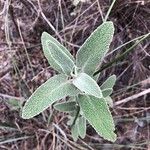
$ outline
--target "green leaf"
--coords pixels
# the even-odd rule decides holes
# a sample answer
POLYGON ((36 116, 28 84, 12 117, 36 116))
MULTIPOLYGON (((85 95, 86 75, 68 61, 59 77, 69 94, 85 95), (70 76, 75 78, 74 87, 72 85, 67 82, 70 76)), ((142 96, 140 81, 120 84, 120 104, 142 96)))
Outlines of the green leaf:
POLYGON ((78 131, 79 135, 82 139, 85 138, 86 134, 86 119, 82 116, 80 117, 79 117, 78 121, 77 119, 78 131))
POLYGON ((111 97, 110 96, 106 96, 108 97, 105 97, 105 99, 108 105, 112 108, 113 108, 113 101, 111 97))
POLYGON ((113 88, 114 84, 115 86, 116 79, 116 75, 113 75, 108 78, 107 79, 100 87, 102 90, 107 89, 113 88))
POLYGON ((31 96, 27 101, 24 106, 22 112, 22 116, 24 119, 28 119, 33 117, 37 115, 43 111, 47 108, 53 103, 56 101, 61 99, 67 96, 72 96, 77 94, 78 92, 77 88, 71 84, 71 82, 66 79, 68 78, 64 75, 56 75, 48 80, 37 89, 31 96))
POLYGON ((62 73, 68 74, 69 76, 72 71, 75 65, 74 63, 74 59, 73 57, 67 49, 55 39, 52 36, 45 32, 43 32, 41 39, 43 49, 45 57, 46 57, 50 65, 56 70, 62 73))
POLYGON ((113 89, 110 88, 102 90, 102 93, 103 97, 106 97, 110 95, 113 91, 113 89))
POLYGON ((95 80, 93 79, 88 75, 84 73, 80 73, 73 81, 73 83, 77 88, 83 92, 84 92, 89 95, 92 95, 96 97, 100 98, 102 97, 102 93, 101 90, 95 80))
POLYGON ((70 101, 68 102, 64 102, 56 104, 54 106, 55 109, 62 112, 68 112, 72 111, 76 109, 76 102, 74 101, 70 101))
POLYGON ((108 22, 106 22, 99 26, 90 36, 81 47, 78 51, 76 56, 77 60, 76 63, 78 68, 79 67, 81 70, 81 72, 84 72, 91 76, 92 76, 98 65, 101 62, 108 50, 113 37, 114 31, 114 26, 112 22, 110 21, 108 22))
POLYGON ((78 127, 76 123, 72 126, 71 131, 71 133, 74 141, 77 141, 78 137, 78 127))
POLYGON ((69 113, 71 115, 69 116, 75 117, 77 113, 77 109, 69 113))
POLYGON ((71 126, 73 123, 75 116, 68 115, 68 118, 67 125, 71 126))
POLYGON ((78 99, 78 102, 83 113, 83 115, 93 127, 96 130, 99 135, 103 137, 103 138, 113 142, 116 140, 116 134, 114 132, 115 128, 114 124, 113 119, 110 112, 106 102, 103 98, 100 99, 92 96, 82 95, 80 95, 78 99))

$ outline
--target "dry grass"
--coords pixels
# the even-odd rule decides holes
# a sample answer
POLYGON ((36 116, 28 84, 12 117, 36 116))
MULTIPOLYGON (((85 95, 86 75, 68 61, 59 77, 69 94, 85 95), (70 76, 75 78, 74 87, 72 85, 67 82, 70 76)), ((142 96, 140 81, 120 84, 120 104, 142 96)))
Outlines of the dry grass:
MULTIPOLYGON (((111 67, 103 71, 99 79, 99 84, 111 74, 117 74, 117 82, 112 95, 114 102, 118 104, 113 106, 112 111, 116 125, 116 131, 118 138, 114 144, 101 139, 91 127, 88 127, 86 139, 80 140, 76 143, 72 141, 69 130, 66 124, 66 114, 59 113, 50 108, 45 111, 40 115, 30 120, 25 120, 21 119, 19 109, 15 109, 7 102, 16 99, 22 105, 25 99, 29 97, 34 90, 46 80, 56 73, 48 64, 41 49, 40 38, 42 32, 46 31, 55 37, 69 49, 74 56, 78 49, 94 29, 101 24, 104 17, 110 5, 110 1, 98 0, 90 0, 86 3, 80 3, 77 7, 73 6, 71 0, 52 0, 48 1, 44 0, 17 0, 13 1, 5 0, 1 0, 0 11, 0 72, 0 149, 5 150, 60 150, 89 150, 87 149, 95 150, 102 149, 107 150, 118 149, 147 150, 150 144, 150 112, 149 91, 145 94, 138 96, 131 101, 122 101, 123 99, 137 95, 150 89, 150 44, 149 39, 145 40, 136 47, 134 51, 120 61, 116 63, 111 67)), ((113 20, 116 29, 114 38, 110 50, 110 54, 104 59, 104 65, 121 54, 135 42, 132 42, 126 46, 111 53, 118 46, 137 37, 150 32, 150 0, 126 0, 128 1, 117 0, 108 20, 113 20)))

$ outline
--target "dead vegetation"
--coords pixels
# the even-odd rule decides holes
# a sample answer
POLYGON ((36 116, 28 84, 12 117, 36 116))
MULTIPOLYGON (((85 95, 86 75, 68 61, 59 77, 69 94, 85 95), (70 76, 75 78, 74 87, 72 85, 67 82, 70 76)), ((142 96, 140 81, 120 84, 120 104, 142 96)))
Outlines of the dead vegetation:
MULTIPOLYGON (((10 102, 16 99, 21 106, 25 99, 29 97, 34 90, 46 80, 56 73, 48 64, 44 56, 41 48, 40 37, 42 32, 46 31, 55 37, 69 49, 73 55, 78 49, 94 29, 101 24, 104 17, 110 5, 110 1, 106 0, 90 0, 84 3, 80 3, 75 7, 71 0, 21 0, 1 0, 0 11, 0 149, 5 150, 52 150, 78 150, 94 150, 102 149, 106 150, 119 149, 146 150, 150 148, 150 103, 149 99, 150 87, 150 40, 148 38, 136 46, 133 51, 121 60, 103 71, 99 79, 99 83, 112 74, 117 74, 117 82, 112 96, 114 101, 114 105, 112 111, 116 125, 116 131, 118 138, 115 143, 109 143, 101 139, 94 130, 88 127, 86 139, 77 141, 77 143, 73 142, 70 136, 70 131, 66 124, 66 114, 59 113, 50 108, 45 111, 40 115, 30 120, 23 120, 20 116, 20 110, 10 102)), ((108 19, 113 21, 116 29, 114 38, 108 54, 103 63, 106 64, 124 52, 136 42, 134 41, 123 47, 114 51, 113 50, 119 46, 135 38, 150 32, 150 0, 128 0, 126 1, 118 0, 115 4, 113 9, 108 19)))

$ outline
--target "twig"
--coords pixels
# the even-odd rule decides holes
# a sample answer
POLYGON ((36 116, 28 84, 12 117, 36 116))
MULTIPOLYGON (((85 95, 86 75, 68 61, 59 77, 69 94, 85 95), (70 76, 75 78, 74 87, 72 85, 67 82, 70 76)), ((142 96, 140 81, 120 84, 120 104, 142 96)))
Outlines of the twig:
POLYGON ((0 96, 4 98, 13 99, 20 100, 25 98, 22 97, 17 97, 13 96, 0 93, 0 96))
POLYGON ((7 0, 4 4, 2 11, 0 12, 0 16, 4 14, 6 10, 7 4, 7 0))
POLYGON ((113 7, 116 1, 117 0, 112 0, 114 1, 110 4, 112 5, 110 6, 104 19, 104 22, 106 22, 113 7))
POLYGON ((109 56, 110 55, 121 48, 129 44, 142 38, 146 35, 148 34, 144 34, 144 35, 137 37, 123 44, 122 44, 113 50, 111 52, 107 53, 105 57, 109 56))
POLYGON ((62 39, 58 32, 52 24, 47 18, 43 12, 42 9, 40 2, 40 0, 38 0, 38 4, 40 13, 43 18, 54 32, 58 37, 60 40, 62 39))
POLYGON ((145 95, 150 93, 150 88, 148 89, 147 89, 137 94, 136 94, 124 99, 114 103, 114 107, 115 106, 126 103, 130 101, 138 98, 145 95))
POLYGON ((30 67, 32 71, 32 74, 35 75, 34 72, 33 67, 31 66, 33 66, 28 53, 27 50, 26 46, 25 45, 24 41, 21 30, 20 26, 20 22, 18 18, 17 21, 18 29, 21 40, 22 41, 25 52, 25 53, 27 57, 27 59, 29 63, 30 67))
POLYGON ((101 7, 99 1, 100 0, 97 0, 98 7, 103 23, 104 21, 104 19, 101 7))

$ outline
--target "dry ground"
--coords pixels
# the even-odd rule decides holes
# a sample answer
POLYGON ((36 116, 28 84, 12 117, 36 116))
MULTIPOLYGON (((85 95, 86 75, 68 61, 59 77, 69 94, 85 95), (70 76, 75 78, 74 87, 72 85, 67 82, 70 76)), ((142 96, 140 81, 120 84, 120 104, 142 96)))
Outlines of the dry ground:
MULTIPOLYGON (((50 108, 45 111, 40 115, 30 120, 23 120, 20 116, 20 109, 16 108, 16 104, 11 104, 16 100, 22 106, 25 99, 27 99, 35 89, 50 77, 56 73, 49 65, 42 52, 40 38, 42 32, 46 31, 55 37, 69 49, 74 56, 81 45, 94 29, 102 23, 102 16, 105 16, 111 1, 109 0, 90 0, 84 3, 80 3, 75 7, 71 0, 1 0, 0 3, 0 150, 83 150, 132 150, 146 150, 150 149, 150 73, 150 38, 145 40, 134 48, 132 52, 113 65, 102 72, 99 80, 99 84, 106 79, 110 74, 117 74, 117 82, 112 95, 115 106, 111 110, 115 121, 118 138, 115 143, 108 142, 99 137, 95 131, 88 125, 86 138, 75 143, 70 136, 70 131, 66 124, 66 114, 57 112, 50 108)), ((122 53, 128 48, 134 44, 134 41, 124 47, 113 52, 114 49, 120 45, 135 38, 150 32, 150 0, 117 0, 109 17, 109 20, 113 21, 115 25, 115 35, 108 54, 103 63, 106 64, 122 53)))

